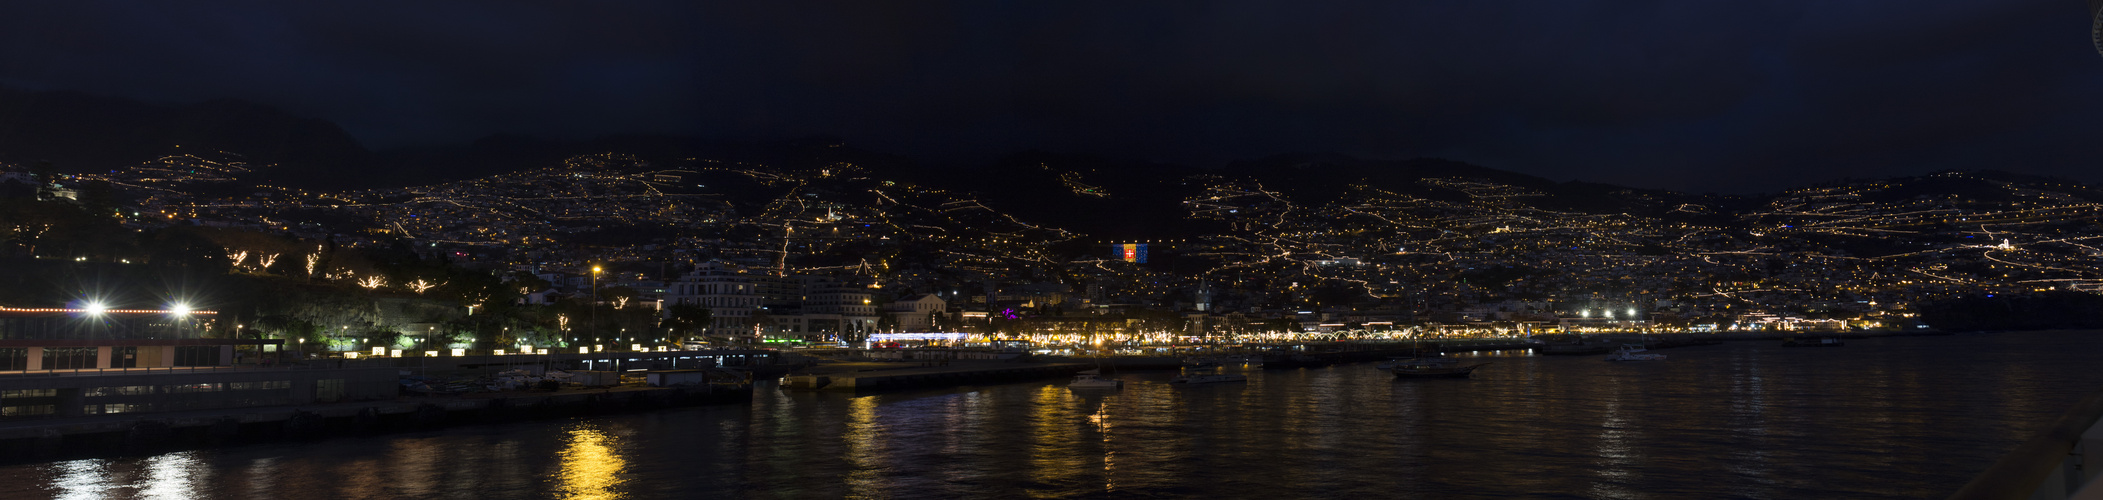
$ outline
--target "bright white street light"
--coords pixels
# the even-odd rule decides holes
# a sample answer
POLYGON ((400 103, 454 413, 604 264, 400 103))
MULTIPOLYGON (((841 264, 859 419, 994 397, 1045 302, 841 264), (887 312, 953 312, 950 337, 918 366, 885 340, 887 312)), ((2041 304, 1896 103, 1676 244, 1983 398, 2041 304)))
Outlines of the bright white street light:
POLYGON ((98 316, 104 314, 107 310, 106 306, 99 302, 91 302, 86 305, 85 309, 88 314, 98 316))
POLYGON ((177 303, 170 306, 170 310, 173 314, 180 315, 186 315, 192 312, 192 309, 187 304, 181 303, 177 303))

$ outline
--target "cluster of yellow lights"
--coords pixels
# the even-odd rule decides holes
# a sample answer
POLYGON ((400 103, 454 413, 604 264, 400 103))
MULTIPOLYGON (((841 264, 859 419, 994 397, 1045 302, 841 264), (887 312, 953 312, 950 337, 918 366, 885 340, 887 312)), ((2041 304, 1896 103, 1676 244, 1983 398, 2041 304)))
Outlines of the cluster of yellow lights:
POLYGON ((58 313, 107 313, 130 314, 183 314, 216 315, 216 311, 200 311, 183 309, 171 310, 123 309, 83 308, 15 308, 0 306, 0 312, 58 313))

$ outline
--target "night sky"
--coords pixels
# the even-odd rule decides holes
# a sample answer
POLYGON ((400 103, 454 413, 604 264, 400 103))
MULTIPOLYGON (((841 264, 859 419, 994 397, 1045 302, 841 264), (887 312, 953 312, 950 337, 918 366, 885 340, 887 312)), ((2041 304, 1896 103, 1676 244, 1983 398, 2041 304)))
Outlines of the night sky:
POLYGON ((1443 157, 1548 177, 1696 191, 1741 192, 1772 190, 1836 177, 1909 175, 1947 169, 1992 169, 2103 180, 2103 59, 2090 44, 2087 6, 2080 0, 1740 1, 1399 1, 915 2, 862 1, 659 2, 321 2, 253 1, 113 2, 71 0, 0 5, 0 85, 39 90, 68 89, 171 104, 234 97, 335 121, 373 149, 464 141, 499 132, 565 138, 636 132, 773 140, 823 134, 935 164, 970 165, 1027 148, 1207 166, 1289 152, 1336 152, 1371 158, 1443 157))

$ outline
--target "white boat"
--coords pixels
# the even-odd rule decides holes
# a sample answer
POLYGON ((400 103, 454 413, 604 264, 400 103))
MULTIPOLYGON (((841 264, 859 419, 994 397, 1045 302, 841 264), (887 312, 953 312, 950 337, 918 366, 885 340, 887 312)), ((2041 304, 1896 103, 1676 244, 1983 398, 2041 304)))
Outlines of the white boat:
POLYGON ((1662 360, 1666 359, 1666 355, 1647 353, 1647 349, 1639 345, 1630 344, 1623 346, 1605 358, 1608 361, 1647 361, 1662 360))
POLYGON ((1110 378, 1105 378, 1099 375, 1097 370, 1089 370, 1076 375, 1073 381, 1069 383, 1069 388, 1120 388, 1122 385, 1122 380, 1110 378))

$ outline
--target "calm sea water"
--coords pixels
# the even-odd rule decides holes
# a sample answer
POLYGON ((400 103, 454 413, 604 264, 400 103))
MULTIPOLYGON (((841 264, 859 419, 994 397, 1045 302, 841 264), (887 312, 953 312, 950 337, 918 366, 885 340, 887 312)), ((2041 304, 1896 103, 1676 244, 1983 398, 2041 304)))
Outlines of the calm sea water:
POLYGON ((2011 334, 1856 340, 1841 348, 1805 349, 1758 341, 1669 350, 1667 362, 1619 364, 1583 357, 1484 356, 1496 362, 1469 380, 1397 380, 1366 363, 1302 370, 1250 370, 1248 383, 1184 387, 1167 385, 1169 373, 1127 373, 1123 390, 1074 391, 1052 381, 859 396, 781 392, 762 386, 753 403, 638 414, 449 428, 440 431, 0 467, 0 498, 1184 498, 1422 497, 1665 498, 1917 498, 1945 496, 2088 393, 2103 388, 2103 333, 2011 334))

